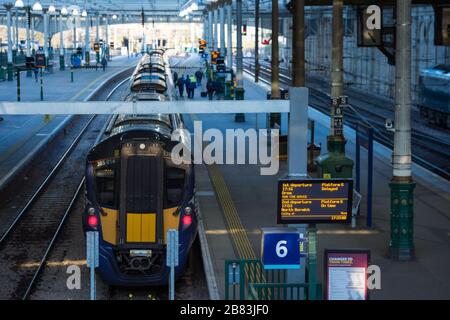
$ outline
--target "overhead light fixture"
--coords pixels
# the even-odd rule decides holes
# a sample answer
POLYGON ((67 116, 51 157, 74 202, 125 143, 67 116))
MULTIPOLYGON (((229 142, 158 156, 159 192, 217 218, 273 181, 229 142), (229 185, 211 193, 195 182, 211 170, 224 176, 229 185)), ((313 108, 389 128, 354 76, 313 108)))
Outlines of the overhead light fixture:
POLYGON ((86 10, 84 9, 82 12, 81 16, 83 17, 87 17, 87 15, 88 15, 86 10))
POLYGON ((68 11, 66 7, 64 5, 61 10, 61 14, 65 16, 66 15, 68 14, 68 11))
POLYGON ((50 5, 48 9, 48 12, 51 13, 55 13, 56 11, 55 7, 52 5, 50 5))
POLYGON ((41 12, 43 8, 42 7, 42 6, 38 0, 37 3, 36 1, 32 7, 32 10, 35 12, 41 12))
POLYGON ((117 15, 115 13, 112 17, 114 20, 117 19, 117 15))
POLYGON ((79 14, 78 8, 77 10, 75 7, 72 11, 72 15, 74 16, 78 16, 79 14))
POLYGON ((14 7, 15 6, 17 8, 23 8, 24 6, 24 4, 22 0, 16 0, 15 3, 14 7))

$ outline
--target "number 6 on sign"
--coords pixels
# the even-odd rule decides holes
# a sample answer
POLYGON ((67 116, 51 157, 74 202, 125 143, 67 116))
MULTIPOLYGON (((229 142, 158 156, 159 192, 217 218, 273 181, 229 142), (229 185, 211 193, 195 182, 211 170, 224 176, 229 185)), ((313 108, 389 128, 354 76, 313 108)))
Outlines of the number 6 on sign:
POLYGON ((300 269, 300 236, 297 230, 293 228, 264 228, 262 231, 262 239, 261 246, 262 250, 261 255, 264 269, 300 269))
POLYGON ((277 253, 278 257, 283 258, 287 256, 288 252, 287 247, 285 246, 287 243, 287 241, 285 240, 279 240, 276 246, 276 255, 277 253))

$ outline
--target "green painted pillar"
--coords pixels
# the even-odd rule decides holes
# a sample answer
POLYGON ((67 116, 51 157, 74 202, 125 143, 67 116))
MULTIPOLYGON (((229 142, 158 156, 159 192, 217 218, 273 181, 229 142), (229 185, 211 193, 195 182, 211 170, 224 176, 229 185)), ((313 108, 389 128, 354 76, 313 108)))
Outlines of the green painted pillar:
POLYGON ((353 161, 345 155, 345 149, 346 141, 344 137, 340 135, 336 136, 327 136, 327 147, 328 153, 320 156, 316 159, 318 166, 319 177, 328 179, 333 178, 352 178, 353 168, 353 161))
POLYGON ((13 81, 13 64, 11 63, 7 63, 7 80, 9 81, 13 81))
MULTIPOLYGON (((244 100, 244 97, 245 91, 243 87, 236 87, 235 90, 235 99, 238 100, 244 100)), ((235 114, 235 122, 245 122, 245 114, 243 113, 239 113, 235 114)))
POLYGON ((225 96, 225 100, 234 100, 234 92, 233 83, 230 81, 226 81, 225 84, 225 93, 224 91, 225 96))
POLYGON ((309 286, 308 295, 308 300, 317 300, 317 230, 316 225, 312 224, 307 227, 308 241, 308 274, 308 282, 309 286))
POLYGON ((389 246, 390 258, 397 260, 406 261, 414 259, 415 255, 414 238, 414 219, 413 192, 415 187, 415 183, 408 179, 403 180, 397 179, 389 184, 391 191, 391 210, 390 214, 391 226, 391 240, 389 246))
POLYGON ((60 55, 59 57, 60 69, 62 71, 66 70, 65 69, 65 62, 64 55, 60 55))

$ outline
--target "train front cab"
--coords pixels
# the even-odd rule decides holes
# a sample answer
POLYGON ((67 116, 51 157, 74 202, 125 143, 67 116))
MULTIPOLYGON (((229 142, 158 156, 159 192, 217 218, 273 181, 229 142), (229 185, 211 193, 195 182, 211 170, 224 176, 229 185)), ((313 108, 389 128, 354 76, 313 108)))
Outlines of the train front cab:
POLYGON ((100 217, 97 228, 100 232, 100 274, 106 283, 113 285, 161 285, 167 283, 169 271, 166 267, 166 232, 170 229, 179 229, 179 266, 175 271, 177 278, 181 275, 186 265, 192 243, 196 235, 197 221, 193 204, 193 169, 188 165, 176 166, 168 158, 161 154, 163 150, 159 144, 145 139, 135 139, 122 143, 119 154, 116 149, 111 160, 103 159, 89 162, 87 176, 94 177, 87 182, 87 190, 94 190, 87 193, 88 203, 85 214, 86 230, 92 229, 89 225, 90 212, 95 211, 100 217))

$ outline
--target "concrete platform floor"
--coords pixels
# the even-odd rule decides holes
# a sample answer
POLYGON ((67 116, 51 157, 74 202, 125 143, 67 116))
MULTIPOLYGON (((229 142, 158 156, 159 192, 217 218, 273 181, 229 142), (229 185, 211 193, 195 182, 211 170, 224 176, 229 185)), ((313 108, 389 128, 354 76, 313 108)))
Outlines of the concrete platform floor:
MULTIPOLYGON (((390 236, 390 190, 388 185, 393 171, 390 162, 391 150, 375 143, 373 207, 373 228, 365 229, 365 217, 366 177, 362 175, 362 196, 361 215, 358 220, 358 226, 355 230, 345 225, 320 225, 318 233, 318 252, 319 264, 317 269, 319 281, 323 282, 323 249, 328 248, 362 248, 371 250, 371 263, 381 267, 381 290, 370 291, 371 299, 450 299, 450 293, 450 224, 450 183, 415 164, 413 166, 413 173, 416 184, 415 195, 415 232, 416 260, 412 262, 399 262, 390 260, 387 255, 390 236)), ((260 165, 196 165, 197 188, 199 201, 221 297, 224 293, 224 263, 225 259, 260 257, 260 227, 276 227, 276 185, 278 179, 287 175, 286 161, 280 163, 279 174, 272 176, 261 176, 259 173, 260 165)), ((209 115, 193 115, 187 125, 192 131, 192 120, 199 120, 203 121, 203 129, 216 128, 221 130, 239 128, 261 128, 265 126, 265 117, 247 113, 245 123, 235 123, 233 115, 209 115)), ((316 121, 316 143, 322 143, 322 152, 326 152, 326 137, 329 131, 329 118, 314 109, 309 109, 309 116, 316 121)), ((246 75, 244 84, 246 99, 266 99, 266 92, 269 88, 262 84, 256 84, 246 75)), ((354 159, 355 155, 355 132, 346 126, 345 133, 348 140, 346 147, 346 154, 354 159)), ((367 153, 362 148, 361 170, 366 173, 367 153)), ((196 92, 195 99, 201 99, 200 94, 196 92)), ((305 153, 298 149, 299 156, 305 153)))
MULTIPOLYGON (((17 115, 6 115, 0 123, 0 186, 3 177, 7 176, 27 154, 42 142, 67 120, 67 116, 17 115)), ((85 99, 104 81, 118 72, 135 64, 141 58, 114 57, 104 73, 100 67, 97 71, 93 69, 74 69, 74 82, 71 82, 70 68, 63 71, 56 69, 53 74, 44 73, 44 101, 81 101, 85 99)), ((21 72, 21 101, 40 101, 40 81, 36 82, 34 77, 26 77, 26 72, 21 72)), ((0 101, 16 101, 16 81, 5 81, 0 83, 0 101)))

